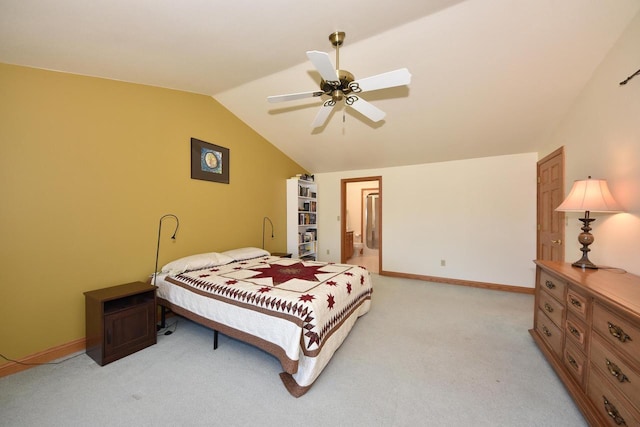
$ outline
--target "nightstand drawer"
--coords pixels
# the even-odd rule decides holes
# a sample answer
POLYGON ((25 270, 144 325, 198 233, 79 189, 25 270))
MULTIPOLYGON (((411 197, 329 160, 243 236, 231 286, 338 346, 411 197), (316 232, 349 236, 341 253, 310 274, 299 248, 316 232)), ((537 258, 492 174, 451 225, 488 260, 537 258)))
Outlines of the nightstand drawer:
POLYGON ((540 287, 550 293, 555 298, 559 301, 564 301, 564 296, 565 290, 567 286, 566 282, 554 276, 549 274, 545 271, 541 269, 539 277, 539 283, 540 287))
POLYGON ((545 315, 543 311, 539 309, 535 329, 549 346, 558 358, 562 358, 562 331, 545 315))
POLYGON ((593 329, 597 331, 615 348, 625 354, 630 358, 637 361, 640 356, 640 328, 626 320, 611 312, 601 305, 595 303, 593 311, 593 329))

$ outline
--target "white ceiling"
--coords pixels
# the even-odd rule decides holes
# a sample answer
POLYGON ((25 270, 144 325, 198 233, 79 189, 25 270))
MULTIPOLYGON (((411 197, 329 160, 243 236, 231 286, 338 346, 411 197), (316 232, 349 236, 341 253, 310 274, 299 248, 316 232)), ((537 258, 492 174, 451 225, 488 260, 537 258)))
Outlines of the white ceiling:
MULTIPOLYGON (((540 142, 559 122, 612 46, 640 8, 640 0, 399 0, 375 4, 369 0, 328 0, 312 4, 304 0, 112 0, 101 2, 81 0, 0 0, 0 62, 23 65, 183 90, 212 96, 260 134, 312 173, 396 166, 536 151, 540 142), (266 103, 266 96, 317 90, 320 77, 304 55, 307 50, 325 50, 335 61, 335 51, 327 38, 331 31, 346 31, 345 43, 340 49, 340 66, 358 79, 407 66, 413 77, 410 86, 363 93, 362 97, 387 113, 385 120, 374 124, 352 109, 337 108, 324 128, 312 130, 310 125, 322 102, 317 98, 274 104, 266 103)), ((621 81, 633 70, 621 70, 621 81)))

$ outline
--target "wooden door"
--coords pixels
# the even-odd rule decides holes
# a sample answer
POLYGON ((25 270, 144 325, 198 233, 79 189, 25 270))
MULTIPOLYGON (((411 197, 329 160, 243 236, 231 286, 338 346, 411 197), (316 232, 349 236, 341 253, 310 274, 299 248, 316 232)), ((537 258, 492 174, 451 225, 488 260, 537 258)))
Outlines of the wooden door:
POLYGON ((562 147, 540 160, 537 164, 538 183, 537 200, 537 259, 541 260, 564 261, 565 246, 564 237, 564 213, 555 211, 557 207, 564 199, 564 151, 562 147))

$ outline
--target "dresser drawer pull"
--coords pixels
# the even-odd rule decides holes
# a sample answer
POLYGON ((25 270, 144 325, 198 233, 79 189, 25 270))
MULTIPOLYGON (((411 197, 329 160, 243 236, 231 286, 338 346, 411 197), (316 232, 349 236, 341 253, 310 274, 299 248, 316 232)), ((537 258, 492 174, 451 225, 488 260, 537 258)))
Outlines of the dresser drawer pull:
POLYGON ((568 362, 575 368, 578 369, 578 365, 576 361, 571 355, 567 355, 568 362))
POLYGON ((552 313, 554 310, 552 306, 551 306, 547 303, 545 303, 544 306, 545 310, 550 313, 552 313))
POLYGON ((576 307, 578 308, 582 308, 582 303, 577 299, 570 297, 571 304, 576 307))
POLYGON ((621 383, 625 381, 630 382, 628 378, 619 368, 616 364, 605 358, 606 362, 607 368, 611 375, 617 378, 621 383))
POLYGON ((552 282, 548 280, 545 282, 545 286, 549 289, 551 290, 556 288, 556 285, 552 282))
POLYGON ((625 419, 621 417, 618 412, 614 405, 609 402, 605 396, 603 396, 604 402, 604 408, 607 413, 614 421, 617 425, 626 425, 625 419))
POLYGON ((578 338, 582 337, 581 336, 581 334, 579 330, 572 326, 569 326, 569 330, 571 334, 578 338))
POLYGON ((623 329, 616 325, 611 323, 612 322, 606 322, 608 323, 608 327, 610 334, 622 342, 632 341, 631 337, 624 332, 623 329))
POLYGON ((552 334, 546 326, 543 326, 542 329, 545 335, 548 337, 552 336, 552 334))

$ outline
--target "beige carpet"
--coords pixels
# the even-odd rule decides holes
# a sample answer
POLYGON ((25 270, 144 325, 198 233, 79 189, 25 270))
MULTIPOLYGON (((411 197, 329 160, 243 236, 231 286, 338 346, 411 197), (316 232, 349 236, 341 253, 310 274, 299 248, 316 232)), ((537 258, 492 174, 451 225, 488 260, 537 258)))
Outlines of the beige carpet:
POLYGON ((212 331, 180 318, 173 335, 159 335, 158 344, 102 368, 84 354, 58 365, 42 366, 0 379, 0 426, 332 426, 586 426, 585 422, 563 387, 534 344, 527 331, 532 325, 533 296, 385 277, 374 275, 373 309, 359 320, 351 334, 309 392, 297 400, 289 395, 279 380, 280 366, 272 356, 245 344, 220 335, 219 350, 212 351, 212 331))

